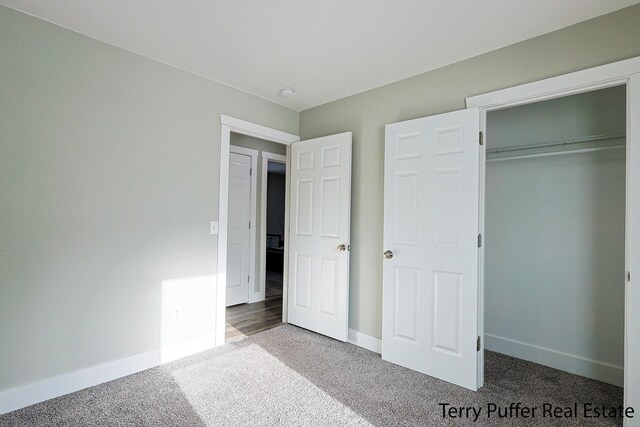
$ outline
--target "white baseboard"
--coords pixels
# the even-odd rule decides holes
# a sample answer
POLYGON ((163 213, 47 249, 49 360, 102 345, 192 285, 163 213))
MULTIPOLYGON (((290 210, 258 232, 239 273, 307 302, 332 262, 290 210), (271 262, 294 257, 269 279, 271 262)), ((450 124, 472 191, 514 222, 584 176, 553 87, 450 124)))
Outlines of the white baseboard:
POLYGON ((10 389, 0 392, 0 414, 8 413, 15 410, 106 382, 127 376, 184 357, 188 356, 213 347, 215 342, 213 335, 202 337, 183 343, 168 347, 162 350, 159 349, 95 366, 45 380, 10 389))
POLYGON ((489 334, 485 334, 485 349, 493 351, 561 370, 574 374, 597 380, 622 387, 624 382, 624 372, 623 367, 582 357, 510 339, 489 334))
POLYGON ((379 339, 351 329, 348 329, 348 341, 353 344, 359 346, 376 353, 381 354, 382 345, 382 341, 379 339))
POLYGON ((37 403, 70 393, 157 366, 160 364, 161 356, 160 350, 156 350, 77 371, 38 382, 0 392, 0 414, 9 412, 37 403))
POLYGON ((186 342, 180 343, 170 346, 164 347, 161 352, 161 364, 167 363, 179 359, 204 351, 215 347, 215 337, 212 333, 211 335, 202 336, 186 342))

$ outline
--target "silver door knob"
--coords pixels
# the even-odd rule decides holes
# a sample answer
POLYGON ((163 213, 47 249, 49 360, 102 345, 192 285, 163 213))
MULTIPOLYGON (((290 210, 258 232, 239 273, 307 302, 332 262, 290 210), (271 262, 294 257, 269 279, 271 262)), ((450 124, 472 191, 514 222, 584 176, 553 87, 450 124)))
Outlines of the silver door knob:
POLYGON ((341 252, 344 251, 346 251, 347 248, 345 244, 340 244, 337 246, 337 250, 341 252))
POLYGON ((384 258, 389 259, 393 258, 393 252, 389 250, 388 250, 383 253, 384 258))

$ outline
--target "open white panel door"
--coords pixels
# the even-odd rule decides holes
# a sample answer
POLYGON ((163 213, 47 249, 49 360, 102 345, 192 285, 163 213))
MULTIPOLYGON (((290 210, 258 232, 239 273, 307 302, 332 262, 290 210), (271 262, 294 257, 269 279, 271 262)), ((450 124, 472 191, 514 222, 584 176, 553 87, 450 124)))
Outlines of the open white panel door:
POLYGON ((248 302, 249 267, 250 255, 250 223, 251 195, 251 157, 246 155, 230 153, 229 158, 229 193, 228 210, 227 271, 226 305, 229 306, 248 302))
POLYGON ((479 184, 479 113, 476 108, 387 125, 385 140, 384 235, 382 359, 470 389, 477 390, 478 284, 479 184))
POLYGON ((349 264, 351 181, 351 152, 352 136, 351 132, 339 134, 291 144, 290 186, 291 190, 289 237, 288 290, 288 322, 312 331, 343 341, 347 341, 348 329, 349 264))

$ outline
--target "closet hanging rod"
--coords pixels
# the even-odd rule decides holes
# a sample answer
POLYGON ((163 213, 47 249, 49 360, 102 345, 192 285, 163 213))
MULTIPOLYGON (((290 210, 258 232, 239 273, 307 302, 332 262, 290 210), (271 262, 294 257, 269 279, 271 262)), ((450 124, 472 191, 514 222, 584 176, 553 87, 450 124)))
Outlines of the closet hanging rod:
POLYGON ((524 145, 520 146, 500 147, 502 148, 487 149, 486 154, 493 154, 525 150, 529 149, 544 148, 590 142, 624 138, 626 137, 625 133, 621 133, 619 134, 601 134, 555 141, 542 143, 524 145))
POLYGON ((614 145, 609 145, 602 147, 596 147, 571 150, 565 150, 541 153, 519 155, 503 156, 485 159, 487 163, 492 162, 496 162, 527 159, 545 157, 575 154, 587 153, 605 151, 616 149, 623 149, 627 146, 624 144, 618 144, 614 145))

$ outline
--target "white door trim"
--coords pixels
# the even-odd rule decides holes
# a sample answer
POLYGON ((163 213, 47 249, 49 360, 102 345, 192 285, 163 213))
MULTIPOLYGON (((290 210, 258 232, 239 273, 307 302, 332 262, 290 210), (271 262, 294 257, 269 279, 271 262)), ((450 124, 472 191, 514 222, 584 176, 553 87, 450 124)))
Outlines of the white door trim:
POLYGON ((640 57, 633 58, 571 73, 504 89, 466 98, 466 108, 479 108, 485 111, 493 110, 576 94, 617 85, 624 84, 632 74, 640 72, 640 57))
POLYGON ((262 158, 268 160, 270 160, 281 163, 286 163, 286 155, 282 155, 263 151, 262 154, 262 158))
MULTIPOLYGON (((640 276, 640 224, 630 218, 640 218, 640 186, 636 185, 640 180, 640 57, 629 59, 556 77, 472 97, 466 99, 467 108, 480 108, 480 128, 487 140, 486 124, 487 112, 491 111, 623 84, 627 86, 627 100, 626 171, 627 175, 626 188, 626 251, 625 258, 626 272, 634 271, 634 279, 640 276)), ((640 288, 625 279, 624 384, 624 406, 640 406, 640 324, 640 288)), ((479 252, 479 270, 478 323, 480 336, 484 335, 484 246, 479 252)), ((480 160, 480 230, 484 233, 485 165, 486 159, 485 152, 481 149, 480 160)), ((484 364, 483 351, 479 351, 478 385, 482 386, 484 374, 484 364)))
MULTIPOLYGON (((268 166, 269 161, 287 164, 287 156, 263 151, 262 153, 261 184, 261 196, 260 227, 261 232, 259 246, 259 250, 261 255, 260 259, 259 290, 256 294, 256 301, 264 300, 266 296, 266 241, 267 209, 267 202, 268 166)), ((284 239, 285 245, 285 253, 287 248, 287 230, 285 225, 284 239)), ((284 276, 284 265, 283 267, 283 278, 284 276)))
POLYGON ((249 213, 251 227, 250 228, 250 237, 249 276, 247 301, 250 303, 260 300, 255 298, 256 296, 255 286, 256 260, 256 234, 255 232, 257 225, 256 217, 257 213, 257 159, 260 151, 252 149, 230 145, 230 152, 233 153, 249 156, 251 160, 250 185, 251 185, 250 194, 250 215, 249 213))
POLYGON ((259 151, 257 150, 247 148, 233 145, 230 145, 230 152, 249 156, 253 158, 254 156, 257 160, 258 154, 259 156, 259 151))
MULTIPOLYGON (((243 134, 269 141, 287 145, 300 140, 298 136, 232 117, 220 114, 221 130, 219 177, 219 196, 218 215, 219 229, 217 249, 217 270, 216 329, 215 333, 216 345, 221 345, 225 343, 226 285, 227 242, 228 226, 228 198, 230 137, 232 132, 243 134)), ((286 273, 284 277, 285 291, 283 295, 283 321, 286 321, 286 273)), ((287 201, 289 192, 287 183, 287 201)), ((288 218, 285 218, 285 226, 288 218)), ((285 263, 287 254, 285 251, 285 263)))
POLYGON ((250 136, 261 139, 282 144, 289 145, 292 143, 300 141, 299 136, 291 134, 250 122, 244 120, 221 114, 221 124, 224 125, 229 126, 232 132, 250 136))

